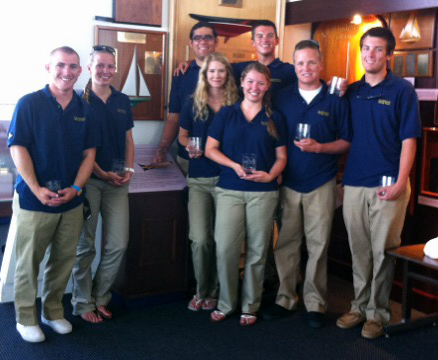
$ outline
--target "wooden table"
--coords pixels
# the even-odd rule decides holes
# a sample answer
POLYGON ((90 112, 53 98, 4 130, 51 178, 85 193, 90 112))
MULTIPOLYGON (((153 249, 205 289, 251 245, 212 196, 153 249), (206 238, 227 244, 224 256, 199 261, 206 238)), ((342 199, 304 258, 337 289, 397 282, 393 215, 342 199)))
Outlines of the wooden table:
POLYGON ((438 260, 434 260, 425 256, 423 252, 424 244, 402 246, 396 249, 388 250, 387 254, 403 261, 403 278, 401 322, 397 324, 392 324, 384 327, 384 332, 387 337, 391 334, 403 331, 410 330, 431 324, 435 325, 438 321, 438 313, 432 314, 415 320, 411 320, 412 299, 411 297, 412 281, 413 279, 431 284, 438 287, 438 282, 435 272, 433 277, 426 272, 420 271, 413 266, 415 264, 438 271, 438 260))

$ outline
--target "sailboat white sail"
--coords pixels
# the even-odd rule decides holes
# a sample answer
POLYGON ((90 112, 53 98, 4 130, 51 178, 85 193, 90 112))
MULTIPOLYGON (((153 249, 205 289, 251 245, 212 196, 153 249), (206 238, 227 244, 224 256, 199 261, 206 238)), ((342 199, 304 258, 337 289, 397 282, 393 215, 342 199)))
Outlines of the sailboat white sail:
POLYGON ((404 42, 409 43, 415 42, 420 40, 421 36, 420 34, 420 30, 417 19, 415 15, 415 13, 411 13, 407 22, 403 29, 402 30, 399 39, 404 42))
POLYGON ((137 63, 139 78, 139 92, 138 96, 143 97, 149 97, 151 96, 147 86, 140 68, 138 64, 137 63))
POLYGON ((141 70, 137 62, 137 50, 135 46, 132 59, 128 74, 121 92, 131 97, 149 97, 150 95, 147 85, 145 81, 141 70), (139 87, 141 91, 137 92, 137 81, 139 82, 139 87))

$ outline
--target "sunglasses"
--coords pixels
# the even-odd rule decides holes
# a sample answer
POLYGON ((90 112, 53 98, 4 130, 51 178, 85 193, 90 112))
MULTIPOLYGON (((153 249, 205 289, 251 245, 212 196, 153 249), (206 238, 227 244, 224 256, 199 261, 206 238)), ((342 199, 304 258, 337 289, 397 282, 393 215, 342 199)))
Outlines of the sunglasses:
POLYGON ((200 40, 210 41, 214 39, 214 37, 215 36, 207 34, 209 35, 195 35, 192 37, 192 41, 202 41, 200 40))
POLYGON ((115 50, 113 47, 106 45, 96 45, 92 47, 93 49, 93 51, 104 51, 109 52, 113 54, 115 54, 116 51, 115 50))

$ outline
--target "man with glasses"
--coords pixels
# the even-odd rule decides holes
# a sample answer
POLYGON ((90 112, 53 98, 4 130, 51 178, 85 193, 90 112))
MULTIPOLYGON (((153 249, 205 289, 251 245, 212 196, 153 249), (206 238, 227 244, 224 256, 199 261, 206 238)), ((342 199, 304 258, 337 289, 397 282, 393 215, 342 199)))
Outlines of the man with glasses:
POLYGON ((420 137, 421 132, 418 102, 414 87, 406 81, 394 75, 387 67, 395 47, 395 39, 390 30, 378 27, 368 30, 360 39, 361 58, 365 73, 361 80, 350 85, 346 95, 350 104, 353 135, 350 152, 346 163, 343 177, 344 191, 343 213, 352 255, 353 279, 355 298, 352 302, 350 312, 339 318, 336 323, 339 328, 348 329, 365 322, 361 333, 363 337, 371 339, 381 336, 383 332, 383 325, 390 321, 389 299, 392 283, 395 260, 385 255, 385 249, 399 247, 401 240, 401 235, 410 194, 409 176, 416 153, 416 138, 420 137), (380 186, 383 176, 396 178, 396 183, 390 186, 380 186))
POLYGON ((277 92, 273 102, 276 109, 285 116, 288 133, 287 165, 283 173, 283 185, 280 191, 282 208, 281 226, 276 248, 274 252, 280 283, 275 304, 261 315, 266 319, 275 319, 289 315, 297 308, 299 298, 296 290, 300 275, 300 267, 301 247, 304 235, 306 241, 308 257, 303 290, 303 299, 308 315, 308 325, 315 328, 323 327, 324 313, 327 308, 327 253, 335 207, 336 191, 337 158, 339 154, 347 152, 350 145, 351 133, 348 116, 348 105, 346 99, 328 93, 327 85, 319 79, 322 68, 321 57, 318 43, 311 40, 302 40, 296 46, 294 52, 294 63, 298 82, 277 92), (310 130, 310 134, 300 132, 305 126, 310 130))
POLYGON ((61 47, 52 51, 46 69, 50 76, 50 83, 43 89, 25 96, 18 101, 10 125, 7 143, 18 172, 13 203, 13 216, 16 220, 16 226, 9 231, 16 231, 15 243, 16 249, 16 266, 14 288, 14 299, 18 331, 24 340, 30 342, 44 342, 45 336, 38 324, 35 305, 39 267, 48 247, 50 251, 44 272, 41 301, 42 305, 42 322, 61 335, 72 331, 72 326, 64 317, 62 299, 76 256, 76 247, 83 221, 83 198, 82 189, 92 171, 95 158, 95 147, 99 145, 99 135, 91 109, 72 89, 81 72, 78 53, 69 47, 61 47))
MULTIPOLYGON (((154 160, 156 162, 162 162, 166 160, 166 153, 175 139, 179 129, 179 114, 185 101, 193 94, 197 84, 200 67, 205 57, 215 50, 217 43, 217 33, 213 26, 206 22, 199 22, 193 26, 190 32, 190 40, 189 45, 193 50, 195 54, 195 60, 191 62, 186 72, 178 76, 174 76, 172 80, 167 118, 154 160)), ((178 152, 177 161, 184 173, 187 174, 188 164, 188 154, 182 145, 178 143, 178 152)))

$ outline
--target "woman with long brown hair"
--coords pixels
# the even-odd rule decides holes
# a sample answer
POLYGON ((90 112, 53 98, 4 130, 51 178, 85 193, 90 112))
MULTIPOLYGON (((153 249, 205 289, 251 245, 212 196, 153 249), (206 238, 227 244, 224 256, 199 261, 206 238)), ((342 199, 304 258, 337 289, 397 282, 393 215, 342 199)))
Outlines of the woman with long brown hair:
POLYGON ((258 63, 252 63, 243 70, 241 77, 241 84, 244 99, 231 106, 222 108, 215 118, 209 130, 206 148, 206 156, 219 164, 221 169, 216 191, 217 200, 215 234, 218 274, 220 289, 217 309, 211 313, 211 321, 218 322, 223 320, 236 309, 239 277, 239 259, 245 238, 245 265, 243 278, 240 325, 253 325, 256 321, 262 294, 264 266, 273 222, 273 216, 278 200, 278 190, 277 179, 286 165, 286 143, 284 127, 280 115, 271 110, 269 98, 270 74, 268 68, 258 63))

